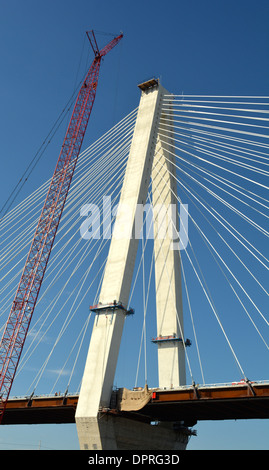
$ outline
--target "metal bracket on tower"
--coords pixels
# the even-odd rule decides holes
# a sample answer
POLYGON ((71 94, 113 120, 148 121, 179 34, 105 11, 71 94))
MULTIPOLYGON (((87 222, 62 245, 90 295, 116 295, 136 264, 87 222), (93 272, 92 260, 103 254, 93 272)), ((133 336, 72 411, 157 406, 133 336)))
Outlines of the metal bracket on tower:
POLYGON ((114 300, 112 303, 102 304, 101 302, 98 304, 91 306, 90 307, 90 311, 94 312, 98 314, 100 313, 104 313, 108 310, 111 310, 114 314, 114 311, 121 310, 126 315, 130 315, 134 314, 134 309, 130 308, 131 309, 127 309, 122 303, 122 302, 114 300))
MULTIPOLYGON (((179 342, 183 343, 183 341, 181 337, 177 337, 174 333, 173 335, 164 336, 160 335, 157 337, 152 339, 152 342, 155 343, 160 343, 175 342, 179 342)), ((190 339, 186 339, 185 344, 185 346, 191 346, 191 341, 190 339)))

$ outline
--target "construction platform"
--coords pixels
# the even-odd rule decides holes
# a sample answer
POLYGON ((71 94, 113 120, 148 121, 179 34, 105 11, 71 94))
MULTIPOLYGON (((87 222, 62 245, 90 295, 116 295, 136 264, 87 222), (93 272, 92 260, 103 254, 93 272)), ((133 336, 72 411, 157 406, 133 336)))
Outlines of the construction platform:
MULTIPOLYGON (((115 406, 102 411, 111 414, 150 422, 163 421, 182 421, 188 426, 193 426, 197 421, 212 420, 247 419, 269 419, 269 382, 264 382, 252 382, 248 384, 244 382, 219 385, 187 386, 169 390, 149 389, 151 395, 148 403, 138 410, 132 411, 120 411, 115 406)), ((61 423, 75 423, 75 413, 79 395, 69 395, 21 397, 9 399, 3 418, 2 425, 61 423)))
POLYGON ((159 80, 155 78, 153 78, 151 79, 146 81, 142 83, 138 84, 138 88, 139 88, 143 91, 145 91, 153 87, 157 87, 159 84, 159 80))

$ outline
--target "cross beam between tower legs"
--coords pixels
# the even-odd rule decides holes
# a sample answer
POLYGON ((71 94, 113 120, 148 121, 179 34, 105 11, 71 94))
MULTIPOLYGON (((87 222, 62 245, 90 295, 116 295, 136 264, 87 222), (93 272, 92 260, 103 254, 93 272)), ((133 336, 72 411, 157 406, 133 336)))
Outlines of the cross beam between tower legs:
MULTIPOLYGON (((156 79, 140 86, 142 91, 134 133, 124 179, 119 205, 99 299, 99 306, 109 306, 106 308, 96 309, 96 314, 76 412, 76 424, 81 449, 108 449, 133 448, 130 441, 130 447, 122 447, 117 441, 116 435, 122 434, 125 439, 129 431, 133 433, 131 427, 117 417, 114 423, 111 417, 100 416, 100 409, 109 407, 120 344, 126 313, 125 309, 113 308, 113 304, 127 305, 130 291, 139 238, 135 235, 135 218, 138 205, 145 204, 147 196, 157 138, 158 127, 163 96, 166 92, 156 79)), ((136 449, 154 448, 145 443, 145 431, 141 422, 141 433, 138 429, 136 434, 141 440, 142 448, 138 442, 136 449)))

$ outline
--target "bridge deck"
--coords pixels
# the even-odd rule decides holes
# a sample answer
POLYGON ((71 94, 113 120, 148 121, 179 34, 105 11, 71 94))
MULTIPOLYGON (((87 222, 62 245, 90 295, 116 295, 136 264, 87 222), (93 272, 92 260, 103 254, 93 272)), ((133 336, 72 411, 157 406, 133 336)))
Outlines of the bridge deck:
MULTIPOLYGON (((269 382, 253 383, 249 386, 245 383, 240 383, 225 385, 186 387, 170 390, 152 389, 152 397, 148 404, 138 411, 134 412, 119 412, 115 410, 108 411, 116 415, 120 414, 130 418, 152 421, 184 421, 189 426, 194 425, 197 421, 202 420, 247 419, 269 419, 269 382)), ((78 395, 68 395, 66 396, 39 396, 9 399, 3 419, 2 424, 32 424, 55 423, 75 423, 75 412, 78 400, 78 395)))

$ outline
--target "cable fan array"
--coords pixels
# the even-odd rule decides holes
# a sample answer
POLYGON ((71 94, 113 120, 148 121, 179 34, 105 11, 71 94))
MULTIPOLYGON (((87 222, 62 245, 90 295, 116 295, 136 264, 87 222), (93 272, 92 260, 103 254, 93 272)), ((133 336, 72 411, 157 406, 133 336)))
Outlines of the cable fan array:
MULTIPOLYGON (((170 162, 175 171, 170 173, 177 188, 175 195, 178 202, 178 217, 183 222, 182 212, 188 207, 188 222, 181 224, 181 236, 188 237, 188 244, 181 252, 181 265, 183 298, 184 326, 178 322, 184 346, 187 337, 192 337, 193 348, 185 348, 185 352, 189 381, 202 383, 258 379, 268 377, 268 276, 267 240, 268 202, 268 97, 183 96, 179 95, 167 95, 164 100, 163 111, 158 131, 160 140, 166 150, 166 160, 170 162), (167 135, 173 133, 173 139, 167 145, 167 135), (171 118, 171 105, 174 113, 171 118)), ((142 239, 140 268, 143 280, 141 308, 144 314, 135 382, 137 387, 140 368, 144 370, 144 378, 140 375, 140 383, 158 383, 153 373, 156 356, 149 362, 154 347, 145 336, 155 329, 153 318, 155 313, 153 286, 153 250, 150 258, 146 258, 148 240, 142 239), (144 347, 144 366, 141 360, 144 347)), ((155 162, 159 178, 163 164, 156 154, 155 162)), ((159 203, 165 203, 154 179, 150 184, 159 194, 159 203)), ((170 275, 166 269, 167 279, 170 283, 170 275)), ((148 202, 152 201, 150 190, 148 202)))
MULTIPOLYGON (((166 144, 166 158, 174 167, 175 194, 179 219, 183 221, 183 211, 188 207, 188 223, 179 225, 188 241, 181 253, 181 264, 184 325, 179 325, 182 338, 192 338, 192 347, 185 348, 188 377, 188 381, 204 383, 230 381, 243 379, 258 380, 268 376, 268 267, 267 247, 268 197, 268 97, 187 96, 183 95, 166 95, 164 101, 158 132, 160 141, 166 144), (168 147, 165 136, 168 129, 173 134, 172 143, 168 147)), ((81 208, 88 203, 95 204, 100 210, 97 216, 104 234, 106 223, 103 201, 103 196, 110 196, 113 208, 118 202, 136 118, 137 108, 80 155, 76 172, 59 229, 41 294, 29 333, 14 385, 15 390, 31 393, 37 389, 41 392, 50 393, 76 386, 78 392, 88 347, 92 318, 88 313, 89 305, 97 302, 109 245, 109 237, 96 235, 87 240, 81 236, 81 208)), ((135 316, 126 320, 115 383, 120 386, 157 385, 157 362, 156 345, 150 341, 156 334, 155 303, 154 263, 153 240, 145 236, 149 213, 145 213, 143 231, 138 252, 129 303, 136 311, 135 316)), ((1 224, 2 241, 1 318, 5 321, 44 197, 49 183, 47 182, 4 217, 1 224)), ((152 203, 152 188, 158 192, 154 178, 150 183, 147 202, 152 203)), ((155 154, 156 170, 161 173, 162 164, 155 154)), ((163 203, 161 191, 158 202, 163 203)))
MULTIPOLYGON (((112 206, 117 204, 137 111, 136 109, 81 154, 79 160, 72 187, 69 193, 42 290, 17 373, 17 384, 23 371, 30 372, 35 369, 36 374, 29 386, 29 390, 35 389, 41 379, 53 353, 64 336, 71 335, 72 346, 65 346, 63 351, 64 361, 71 353, 76 354, 76 349, 80 350, 83 337, 89 321, 89 300, 98 295, 98 289, 110 239, 103 237, 99 240, 94 234, 90 241, 86 239, 80 229, 85 217, 81 217, 81 208, 88 203, 100 209, 101 229, 105 220, 103 216, 103 195, 110 196, 112 206), (36 356, 43 357, 43 363, 35 366, 36 356), (76 316, 81 309, 83 313, 79 319, 76 316), (49 346, 49 354, 46 350, 45 345, 49 346)), ((2 241, 1 266, 1 316, 4 323, 7 314, 33 233, 49 182, 46 183, 11 211, 2 219, 1 228, 2 241)), ((58 369, 54 368, 50 375, 56 375, 58 369)), ((70 379, 75 369, 73 364, 70 379)), ((59 374, 65 372, 59 367, 59 374)))
MULTIPOLYGON (((268 257, 266 259, 268 210, 268 97, 181 96, 172 96, 173 117, 171 117, 171 94, 164 98, 163 113, 159 128, 159 138, 167 149, 166 158, 175 168, 175 176, 171 173, 176 182, 178 203, 188 204, 188 245, 181 253, 181 265, 183 289, 185 299, 184 320, 191 319, 185 325, 192 331, 199 369, 192 370, 193 354, 185 347, 186 359, 191 380, 205 383, 204 367, 208 368, 214 381, 232 380, 238 373, 240 378, 246 380, 249 374, 256 378, 261 374, 268 375, 266 368, 268 356, 268 257), (225 349, 230 351, 231 360, 236 366, 232 373, 226 370, 223 360, 225 349), (167 146, 166 131, 173 132, 173 143, 167 146), (201 356, 198 337, 207 343, 207 352, 204 347, 201 356), (211 317, 215 322, 211 329, 211 317), (209 366, 213 353, 214 359, 209 366), (202 354, 204 358, 202 367, 202 354)), ((163 164, 158 161, 159 175, 163 164)), ((179 325, 183 338, 183 325, 179 325)))

